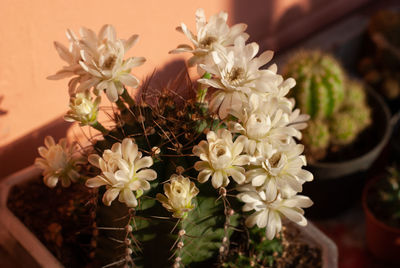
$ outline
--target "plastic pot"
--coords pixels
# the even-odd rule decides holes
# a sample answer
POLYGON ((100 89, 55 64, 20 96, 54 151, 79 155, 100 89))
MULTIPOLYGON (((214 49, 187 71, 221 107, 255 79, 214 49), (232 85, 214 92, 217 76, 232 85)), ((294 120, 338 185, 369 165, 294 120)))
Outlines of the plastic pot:
MULTIPOLYGON (((4 228, 10 235, 13 244, 19 244, 22 249, 13 253, 11 249, 9 254, 15 254, 14 259, 19 259, 21 267, 48 267, 55 268, 63 266, 47 249, 23 223, 7 208, 7 202, 10 190, 16 185, 23 184, 40 176, 41 171, 34 166, 30 166, 4 179, 0 184, 0 226, 4 225, 4 228), (25 257, 21 258, 22 254, 25 257)), ((306 227, 300 227, 296 224, 292 224, 295 228, 299 228, 301 238, 309 243, 320 248, 322 252, 322 262, 324 268, 336 268, 338 261, 338 253, 336 245, 316 227, 310 221, 306 227)), ((0 240, 0 245, 10 247, 10 239, 7 245, 0 240)))
POLYGON ((347 161, 337 162, 320 162, 314 163, 306 167, 314 176, 314 181, 309 183, 304 184, 304 188, 303 193, 308 196, 313 200, 314 204, 311 208, 307 209, 307 215, 316 218, 323 218, 335 216, 351 206, 357 200, 359 200, 363 186, 365 182, 366 173, 374 163, 388 142, 391 133, 390 114, 389 110, 386 104, 383 100, 373 89, 366 87, 368 102, 372 110, 373 121, 370 127, 376 139, 370 150, 363 154, 347 161))
POLYGON ((366 226, 366 237, 367 247, 375 257, 383 261, 393 263, 400 264, 400 229, 390 226, 386 224, 375 216, 370 209, 367 204, 368 193, 374 186, 378 180, 383 178, 380 176, 368 182, 366 186, 363 191, 362 199, 362 203, 365 216, 366 226))

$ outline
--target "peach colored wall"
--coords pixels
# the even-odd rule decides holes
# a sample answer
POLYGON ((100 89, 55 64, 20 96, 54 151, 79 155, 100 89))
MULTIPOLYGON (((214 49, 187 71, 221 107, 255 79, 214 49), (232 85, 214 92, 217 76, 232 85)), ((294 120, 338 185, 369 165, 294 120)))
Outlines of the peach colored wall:
POLYGON ((0 0, 0 96, 5 95, 0 107, 8 111, 7 115, 0 117, 0 146, 10 142, 14 140, 31 130, 38 127, 63 114, 67 109, 68 102, 67 85, 68 79, 57 81, 46 80, 46 76, 52 74, 60 68, 64 63, 58 56, 53 46, 53 39, 66 44, 65 29, 70 28, 77 33, 80 26, 85 26, 98 31, 103 24, 108 23, 115 25, 119 37, 126 38, 135 33, 140 34, 140 40, 131 50, 129 55, 145 56, 148 62, 133 71, 139 78, 151 72, 156 67, 162 67, 165 63, 183 56, 168 55, 168 51, 174 48, 180 43, 186 41, 182 34, 178 33, 175 28, 181 22, 187 23, 190 27, 194 27, 194 12, 199 7, 204 7, 207 15, 223 10, 229 11, 229 0, 218 1, 210 0, 193 1, 127 0, 71 0, 67 1, 53 0, 0 0))
POLYGON ((230 22, 244 22, 249 24, 248 31, 251 35, 251 40, 260 42, 263 49, 278 49, 287 47, 345 14, 371 0, 207 0, 63 0, 0 0, 0 97, 4 95, 4 99, 0 104, 0 111, 7 110, 7 114, 0 117, 0 177, 31 163, 38 146, 46 133, 50 132, 59 137, 65 132, 66 126, 60 118, 67 110, 68 101, 67 86, 68 80, 53 81, 45 80, 47 76, 58 70, 63 64, 53 47, 54 39, 66 45, 65 29, 69 28, 77 32, 80 26, 85 26, 98 31, 103 24, 108 23, 115 25, 119 37, 126 38, 135 33, 140 35, 141 39, 128 55, 146 56, 148 62, 133 71, 139 78, 149 74, 157 67, 163 69, 164 77, 172 74, 177 65, 170 63, 184 57, 177 55, 169 55, 168 51, 187 41, 183 35, 175 31, 175 27, 184 21, 190 28, 194 29, 194 12, 199 7, 204 7, 207 16, 223 10, 229 12, 230 22), (42 126, 54 122, 44 128, 42 126))

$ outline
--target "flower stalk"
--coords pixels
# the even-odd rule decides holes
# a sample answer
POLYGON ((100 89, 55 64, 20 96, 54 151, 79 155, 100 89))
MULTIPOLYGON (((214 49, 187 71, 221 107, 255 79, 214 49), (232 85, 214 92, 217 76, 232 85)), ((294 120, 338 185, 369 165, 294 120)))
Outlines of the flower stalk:
POLYGON ((128 107, 131 107, 135 105, 135 102, 128 92, 126 88, 124 88, 124 90, 121 96, 125 102, 130 106, 128 107))
MULTIPOLYGON (((196 99, 198 103, 205 103, 205 99, 208 91, 208 87, 200 83, 199 82, 197 92, 196 99)), ((204 79, 211 79, 211 74, 207 72, 206 71, 202 77, 204 79)))

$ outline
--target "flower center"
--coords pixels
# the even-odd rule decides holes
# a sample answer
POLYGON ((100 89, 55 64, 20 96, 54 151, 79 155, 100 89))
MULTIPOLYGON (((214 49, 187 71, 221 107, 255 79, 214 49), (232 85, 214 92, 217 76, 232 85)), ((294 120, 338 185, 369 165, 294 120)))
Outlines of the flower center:
POLYGON ((278 166, 278 164, 281 158, 281 154, 280 153, 276 153, 267 161, 269 161, 271 168, 277 168, 278 166))
POLYGON ((107 69, 111 69, 115 62, 117 57, 114 55, 112 55, 108 57, 105 61, 103 65, 103 67, 107 69))
POLYGON ((207 36, 207 37, 203 39, 200 43, 200 47, 209 49, 210 48, 211 48, 213 43, 217 41, 217 38, 216 38, 212 36, 207 36))
POLYGON ((233 69, 228 72, 226 76, 226 80, 230 82, 232 84, 237 86, 238 85, 244 80, 245 76, 245 72, 243 68, 238 67, 234 67, 233 69))

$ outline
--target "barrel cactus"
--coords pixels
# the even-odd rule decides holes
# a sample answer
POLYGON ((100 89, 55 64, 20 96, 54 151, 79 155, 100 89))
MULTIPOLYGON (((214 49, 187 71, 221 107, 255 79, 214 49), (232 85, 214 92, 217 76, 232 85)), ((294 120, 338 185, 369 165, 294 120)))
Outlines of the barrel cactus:
POLYGON ((292 91, 292 95, 296 100, 298 108, 307 113, 313 118, 323 119, 331 117, 340 107, 344 98, 345 84, 345 73, 337 60, 333 57, 320 51, 302 51, 293 56, 284 68, 284 75, 288 77, 293 77, 296 81, 296 85, 292 91))
POLYGON ((312 116, 308 128, 304 130, 304 136, 303 143, 307 145, 306 148, 310 160, 318 160, 324 157, 329 150, 330 145, 334 145, 345 146, 350 144, 357 138, 358 134, 368 126, 371 122, 371 113, 367 103, 366 95, 362 84, 358 81, 346 78, 346 75, 339 63, 333 56, 319 51, 301 51, 292 58, 284 68, 285 75, 295 77, 298 83, 293 90, 291 95, 295 98, 297 107, 308 112, 312 116))

